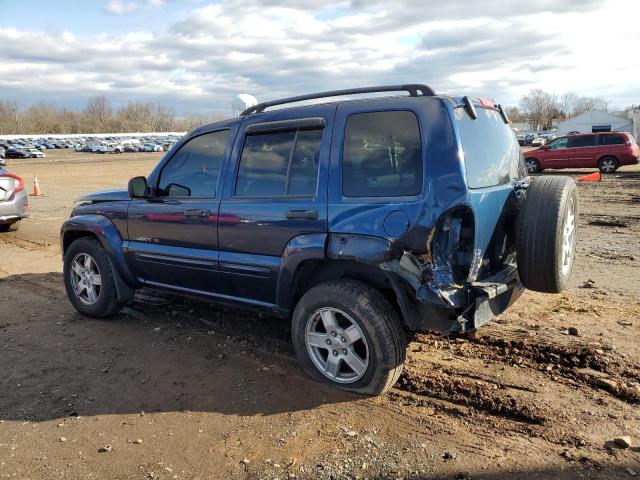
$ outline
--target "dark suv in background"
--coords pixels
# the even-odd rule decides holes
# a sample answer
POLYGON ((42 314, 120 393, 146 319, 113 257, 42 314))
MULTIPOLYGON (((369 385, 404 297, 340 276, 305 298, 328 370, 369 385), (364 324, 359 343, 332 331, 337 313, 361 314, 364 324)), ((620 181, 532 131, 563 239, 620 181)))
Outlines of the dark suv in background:
POLYGON ((485 100, 437 95, 425 85, 394 85, 305 95, 256 105, 237 118, 199 127, 179 141, 148 176, 130 179, 128 190, 104 191, 82 197, 61 230, 65 287, 76 310, 91 317, 107 317, 116 313, 143 286, 257 308, 292 321, 292 341, 301 366, 312 377, 343 389, 377 395, 395 384, 405 359, 406 332, 429 330, 447 333, 473 330, 488 322, 517 299, 524 287, 545 292, 560 292, 568 283, 575 255, 578 202, 575 184, 567 177, 545 177, 529 181, 518 143, 502 108, 485 100), (409 95, 338 101, 334 97, 405 90, 409 95), (278 106, 323 99, 328 103, 273 109, 278 106))
POLYGON ((537 149, 526 152, 526 164, 529 172, 538 172, 548 168, 558 169, 567 168, 597 168, 603 173, 613 173, 621 166, 638 164, 638 146, 631 134, 624 132, 608 132, 606 133, 598 133, 576 134, 558 137, 537 149))

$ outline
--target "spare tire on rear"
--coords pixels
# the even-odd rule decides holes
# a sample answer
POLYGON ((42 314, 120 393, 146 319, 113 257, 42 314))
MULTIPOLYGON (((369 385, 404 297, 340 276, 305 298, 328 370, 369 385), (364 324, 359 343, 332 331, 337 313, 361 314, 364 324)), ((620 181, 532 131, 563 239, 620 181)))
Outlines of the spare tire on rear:
POLYGON ((577 239, 578 196, 576 184, 571 178, 564 176, 544 176, 532 179, 526 191, 526 196, 519 215, 516 244, 518 272, 523 285, 530 290, 549 293, 557 293, 563 291, 567 286, 570 278, 575 256, 577 239))

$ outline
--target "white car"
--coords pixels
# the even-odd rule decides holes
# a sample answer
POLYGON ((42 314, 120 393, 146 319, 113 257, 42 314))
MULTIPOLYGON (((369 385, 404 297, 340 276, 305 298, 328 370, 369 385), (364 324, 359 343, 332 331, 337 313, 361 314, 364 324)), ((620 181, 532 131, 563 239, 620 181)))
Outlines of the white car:
POLYGON ((41 151, 35 148, 29 148, 31 149, 26 149, 26 152, 33 158, 44 158, 45 156, 45 154, 41 151))
POLYGON ((539 147, 545 144, 546 142, 546 140, 542 137, 536 137, 532 140, 531 145, 531 146, 535 147, 539 147))
POLYGON ((140 151, 147 152, 162 152, 163 148, 159 145, 151 144, 145 144, 141 147, 140 151))

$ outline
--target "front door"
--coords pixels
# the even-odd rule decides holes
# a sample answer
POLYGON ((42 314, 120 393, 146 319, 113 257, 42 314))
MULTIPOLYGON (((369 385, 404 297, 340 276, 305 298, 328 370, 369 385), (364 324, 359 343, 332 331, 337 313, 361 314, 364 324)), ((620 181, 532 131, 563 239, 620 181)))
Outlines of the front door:
POLYGON ((307 115, 304 108, 284 113, 277 111, 248 116, 236 140, 225 185, 225 191, 220 207, 218 234, 221 289, 230 297, 267 305, 276 304, 276 289, 282 256, 286 246, 293 238, 306 234, 327 232, 327 201, 326 180, 335 105, 313 107, 313 116, 307 115))
POLYGON ((191 292, 215 292, 217 288, 218 255, 217 224, 219 202, 218 187, 220 173, 230 136, 230 130, 226 129, 200 135, 189 140, 166 161, 162 163, 156 176, 150 178, 152 198, 136 199, 131 202, 128 214, 128 242, 124 243, 128 258, 138 278, 150 285, 191 292))
POLYGON ((542 151, 540 156, 541 160, 541 168, 564 168, 568 157, 567 150, 568 137, 561 137, 550 142, 546 145, 547 149, 542 151))

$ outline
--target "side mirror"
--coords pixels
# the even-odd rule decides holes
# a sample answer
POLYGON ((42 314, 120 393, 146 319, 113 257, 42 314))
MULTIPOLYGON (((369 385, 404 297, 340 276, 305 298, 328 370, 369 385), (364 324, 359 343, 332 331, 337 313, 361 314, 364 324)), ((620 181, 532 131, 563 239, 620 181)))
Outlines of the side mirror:
POLYGON ((131 198, 146 198, 148 191, 147 179, 143 176, 138 176, 130 179, 128 183, 128 193, 131 198))
POLYGON ((539 148, 542 150, 548 150, 550 149, 549 145, 545 145, 547 144, 543 145, 539 148))

